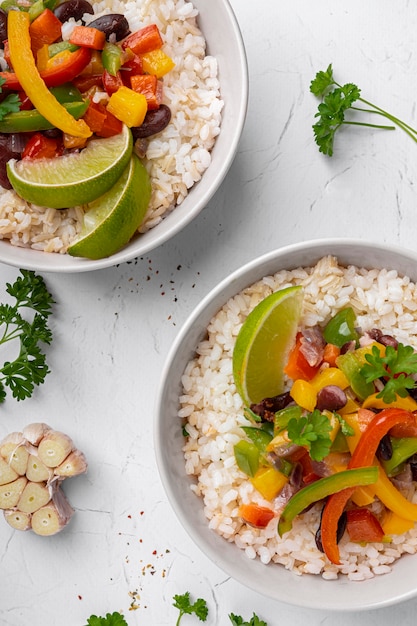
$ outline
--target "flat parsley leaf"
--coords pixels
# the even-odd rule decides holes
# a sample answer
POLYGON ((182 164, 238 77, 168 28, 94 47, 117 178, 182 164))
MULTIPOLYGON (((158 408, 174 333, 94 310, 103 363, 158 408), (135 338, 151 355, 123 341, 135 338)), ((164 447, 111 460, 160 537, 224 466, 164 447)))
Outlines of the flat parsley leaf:
POLYGON ((208 609, 206 601, 203 599, 199 598, 193 603, 191 603, 190 598, 190 594, 191 593, 187 592, 181 595, 174 595, 174 601, 173 605, 180 611, 176 624, 178 626, 184 614, 195 614, 202 622, 206 621, 208 614, 208 609))
MULTIPOLYGON (((18 94, 8 94, 0 103, 0 120, 2 120, 7 113, 15 112, 19 111, 21 102, 18 94)), ((0 77, 0 94, 2 91, 1 86, 6 82, 4 78, 0 77)))
POLYGON ((405 397, 410 394, 407 391, 416 387, 416 382, 410 374, 417 374, 417 354, 411 346, 407 346, 399 343, 396 349, 392 346, 387 346, 385 352, 385 356, 382 356, 378 346, 373 346, 371 354, 365 356, 367 362, 361 369, 361 373, 367 382, 372 382, 379 379, 384 379, 385 383, 383 389, 376 395, 388 404, 394 402, 397 395, 401 397, 405 397))
POLYGON ((289 439, 293 441, 296 445, 304 446, 309 450, 310 456, 314 461, 320 461, 328 455, 332 443, 329 434, 332 428, 329 418, 316 409, 314 411, 298 419, 294 418, 289 420, 287 429, 289 439))
POLYGON ((87 622, 87 626, 128 626, 124 618, 121 614, 117 612, 111 613, 113 614, 107 613, 105 617, 98 617, 94 615, 90 616, 87 622))
POLYGON ((254 612, 252 617, 249 622, 243 620, 242 616, 235 615, 232 613, 228 616, 233 626, 267 626, 267 623, 264 621, 259 619, 259 618, 254 612))

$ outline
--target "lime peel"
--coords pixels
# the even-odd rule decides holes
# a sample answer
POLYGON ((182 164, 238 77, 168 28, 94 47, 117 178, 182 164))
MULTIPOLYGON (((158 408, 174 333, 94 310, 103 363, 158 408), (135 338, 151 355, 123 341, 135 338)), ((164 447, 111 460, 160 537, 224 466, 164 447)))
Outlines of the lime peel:
POLYGON ((17 194, 25 200, 40 206, 59 209, 85 204, 94 200, 110 189, 117 181, 129 162, 133 149, 133 139, 130 131, 125 125, 121 133, 107 138, 94 139, 88 142, 86 147, 78 153, 72 153, 53 158, 41 159, 23 159, 18 161, 11 159, 7 164, 7 172, 9 180, 17 194))
POLYGON ((301 314, 303 298, 303 291, 301 286, 291 286, 278 291, 271 294, 264 299, 250 312, 242 326, 237 337, 233 354, 233 374, 236 387, 238 392, 247 406, 283 392, 284 388, 284 375, 283 371, 291 348, 294 344, 301 314))

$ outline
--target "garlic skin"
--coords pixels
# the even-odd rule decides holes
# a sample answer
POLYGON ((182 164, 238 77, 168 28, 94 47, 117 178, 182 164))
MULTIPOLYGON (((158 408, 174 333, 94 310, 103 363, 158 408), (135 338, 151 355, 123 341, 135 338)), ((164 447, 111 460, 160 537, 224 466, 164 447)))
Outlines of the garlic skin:
POLYGON ((41 536, 49 536, 58 533, 68 524, 74 513, 61 487, 65 479, 85 473, 89 467, 84 454, 74 446, 72 439, 64 433, 55 430, 44 422, 28 424, 21 432, 10 433, 0 443, 0 505, 7 523, 16 530, 30 530, 41 536))

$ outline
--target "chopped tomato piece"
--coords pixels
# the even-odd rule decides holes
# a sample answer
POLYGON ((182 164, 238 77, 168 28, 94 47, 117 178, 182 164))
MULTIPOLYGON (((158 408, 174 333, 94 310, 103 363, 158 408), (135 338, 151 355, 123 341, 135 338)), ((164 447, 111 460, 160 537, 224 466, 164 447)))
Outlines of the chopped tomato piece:
POLYGON ((347 511, 347 531, 352 542, 381 542, 384 536, 384 532, 380 523, 370 510, 366 509, 353 509, 347 511))
POLYGON ((127 36, 122 43, 122 50, 130 49, 136 54, 142 54, 161 48, 163 44, 163 41, 159 29, 156 24, 151 24, 127 36))
POLYGON ((269 508, 260 506, 251 502, 250 504, 243 504, 239 507, 238 514, 243 520, 249 524, 258 528, 265 528, 268 524, 274 517, 274 512, 269 508))
POLYGON ((63 153, 63 148, 61 140, 46 137, 41 133, 35 133, 28 141, 22 154, 22 158, 28 158, 32 159, 39 158, 51 158, 59 156, 63 153))
POLYGON ((106 39, 106 36, 104 32, 92 27, 79 25, 81 26, 75 26, 73 30, 69 39, 69 42, 76 45, 85 47, 90 48, 96 50, 102 50, 104 47, 106 39))

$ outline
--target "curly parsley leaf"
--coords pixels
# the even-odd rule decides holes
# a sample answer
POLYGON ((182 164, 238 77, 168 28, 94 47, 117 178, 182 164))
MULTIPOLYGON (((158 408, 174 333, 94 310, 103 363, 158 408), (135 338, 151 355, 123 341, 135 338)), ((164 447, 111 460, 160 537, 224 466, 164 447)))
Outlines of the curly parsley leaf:
POLYGON ((378 346, 373 346, 371 354, 365 356, 367 362, 361 367, 361 373, 367 382, 372 382, 379 379, 384 379, 385 383, 383 389, 376 395, 388 404, 394 402, 397 395, 401 397, 406 397, 411 389, 416 388, 416 382, 411 375, 417 373, 417 354, 411 346, 407 346, 399 343, 396 349, 392 346, 387 346, 385 352, 385 356, 382 355, 378 346))
POLYGON ((98 617, 94 615, 90 616, 87 622, 87 626, 128 626, 124 618, 121 614, 117 612, 111 613, 113 614, 107 613, 105 617, 98 617))
POLYGON ((52 333, 48 325, 48 319, 52 311, 53 298, 47 289, 43 278, 28 270, 20 270, 20 275, 13 284, 6 283, 6 292, 15 299, 15 304, 0 304, 0 346, 15 340, 20 344, 18 354, 14 360, 6 360, 0 370, 0 403, 6 399, 6 386, 10 389, 13 396, 18 400, 24 400, 32 395, 34 387, 43 383, 49 371, 45 356, 39 344, 50 344, 52 340, 52 333), (32 320, 27 319, 27 311, 32 315, 32 320))
POLYGON ((259 618, 254 612, 252 617, 249 622, 243 620, 242 616, 235 615, 232 613, 228 616, 233 626, 267 626, 267 623, 264 621, 259 619, 259 618))
POLYGON ((321 98, 322 102, 318 106, 318 111, 314 116, 319 119, 313 126, 314 137, 320 152, 329 156, 333 155, 334 140, 336 132, 344 125, 352 125, 389 130, 394 130, 396 126, 402 129, 417 143, 417 130, 381 108, 362 98, 360 89, 354 83, 338 84, 334 78, 332 64, 324 71, 319 71, 310 84, 310 91, 317 97, 321 98), (374 124, 353 119, 346 119, 345 113, 351 111, 380 115, 396 125, 393 126, 374 124), (361 102, 366 108, 354 106, 355 102, 361 102))
MULTIPOLYGON (((21 102, 18 94, 8 94, 0 103, 0 120, 2 120, 8 113, 15 112, 19 111, 21 102)), ((2 91, 1 86, 6 82, 4 78, 0 76, 0 94, 2 91)))
POLYGON ((331 440, 329 434, 332 428, 329 418, 316 409, 314 411, 298 419, 294 418, 289 420, 287 429, 289 439, 293 441, 296 445, 304 446, 309 450, 310 456, 313 460, 320 461, 328 455, 331 447, 331 440))
POLYGON ((191 603, 190 596, 190 592, 186 592, 181 595, 174 595, 174 604, 173 602, 174 607, 180 611, 176 624, 178 626, 184 614, 194 614, 198 617, 200 621, 206 621, 208 614, 208 609, 206 601, 202 598, 198 598, 194 603, 191 603))

